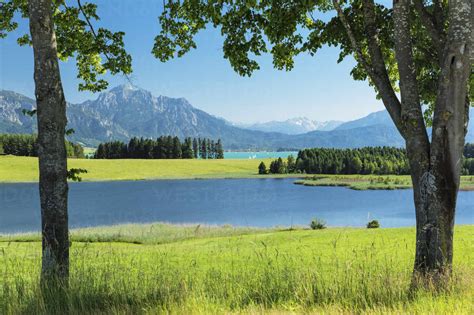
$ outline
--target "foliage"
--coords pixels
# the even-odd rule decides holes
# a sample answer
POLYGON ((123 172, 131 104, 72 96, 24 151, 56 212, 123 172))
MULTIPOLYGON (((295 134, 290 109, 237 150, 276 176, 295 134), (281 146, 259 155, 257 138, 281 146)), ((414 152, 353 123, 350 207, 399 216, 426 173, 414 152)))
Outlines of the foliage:
POLYGON ((288 173, 292 173, 296 172, 296 161, 293 155, 289 155, 287 158, 287 169, 288 173))
POLYGON ((68 170, 67 175, 67 179, 78 182, 81 182, 82 180, 82 176, 81 178, 80 174, 86 174, 88 171, 85 169, 76 168, 72 168, 68 170))
POLYGON ((202 159, 224 159, 223 146, 221 140, 216 141, 208 139, 185 138, 183 144, 178 137, 166 136, 160 136, 157 140, 133 137, 128 144, 119 141, 100 143, 93 157, 97 159, 123 159, 127 158, 136 159, 191 159, 199 157, 202 159), (197 146, 192 146, 194 142, 197 146))
POLYGON ((367 147, 355 149, 336 149, 318 148, 301 150, 298 154, 296 169, 311 174, 400 174, 409 174, 409 164, 404 149, 388 147, 367 147))
MULTIPOLYGON (((53 15, 57 45, 58 58, 64 62, 70 58, 75 58, 77 69, 77 77, 81 80, 79 84, 79 90, 87 90, 95 92, 106 89, 108 85, 107 81, 102 78, 107 72, 114 74, 122 73, 126 75, 131 74, 131 56, 124 50, 123 32, 114 32, 101 27, 94 29, 92 23, 100 19, 97 13, 97 5, 92 3, 82 3, 78 1, 75 7, 63 0, 54 1, 53 15)), ((0 38, 6 37, 8 33, 18 28, 17 13, 26 19, 28 16, 27 0, 5 0, 0 5, 0 38)), ((31 45, 31 40, 29 34, 24 34, 17 39, 19 45, 31 45)))
POLYGON ((474 158, 466 158, 462 160, 464 161, 463 162, 462 175, 474 175, 474 158))
POLYGON ((271 162, 270 165, 269 170, 268 170, 270 174, 284 174, 295 173, 299 172, 296 168, 296 163, 295 159, 293 155, 289 155, 285 161, 281 158, 279 158, 271 162))
POLYGON ((465 145, 464 152, 464 157, 467 158, 474 158, 474 143, 468 143, 465 145))
MULTIPOLYGON (((3 154, 6 154, 20 156, 31 156, 35 157, 38 156, 37 139, 37 135, 19 134, 0 134, 0 145, 3 150, 3 154)), ((69 141, 65 141, 67 157, 74 158, 85 158, 83 148, 81 145, 69 141)))
POLYGON ((371 229, 374 228, 379 228, 380 226, 379 222, 377 221, 379 220, 373 220, 367 223, 367 228, 371 229))
MULTIPOLYGON (((369 175, 373 174, 382 175, 405 175, 410 174, 410 169, 405 149, 389 147, 367 147, 355 149, 336 149, 320 148, 306 149, 299 151, 296 162, 291 154, 285 163, 281 158, 273 161, 270 165, 269 172, 273 174, 298 173, 315 174, 354 174, 369 175)), ((474 158, 463 159, 463 175, 474 175, 474 158)), ((465 154, 472 155, 473 148, 473 144, 466 144, 465 149, 465 154)))
POLYGON ((258 169, 258 174, 263 175, 268 173, 267 168, 264 162, 263 161, 259 164, 258 169))
POLYGON ((272 161, 269 168, 269 172, 272 174, 284 174, 288 172, 287 164, 283 161, 281 157, 280 157, 276 160, 272 161))
MULTIPOLYGON (((325 45, 338 47, 340 51, 338 62, 342 62, 346 57, 356 54, 344 27, 337 15, 327 13, 333 10, 332 1, 263 1, 227 0, 219 1, 197 0, 185 1, 168 1, 160 18, 161 32, 155 39, 153 54, 162 61, 181 56, 197 47, 194 37, 203 29, 209 26, 219 27, 224 38, 223 48, 224 56, 228 60, 235 71, 242 75, 250 76, 254 71, 259 69, 258 58, 261 54, 268 53, 272 55, 274 67, 278 69, 291 70, 294 65, 294 59, 301 54, 315 55, 319 49, 325 45)), ((431 120, 440 71, 436 54, 437 50, 436 44, 429 40, 430 34, 422 24, 419 14, 414 12, 413 17, 412 34, 414 49, 414 58, 422 103, 429 105, 426 115, 427 121, 431 120)), ((391 7, 379 2, 375 4, 374 10, 378 44, 381 49, 392 86, 397 92, 398 71, 394 54, 394 31, 393 12, 391 7)), ((361 0, 341 3, 343 13, 351 27, 355 38, 361 48, 361 52, 368 60, 368 43, 361 0)), ((368 74, 359 59, 350 73, 355 80, 368 80, 368 74)), ((441 1, 441 12, 446 12, 447 4, 441 1)), ((429 13, 433 13, 433 5, 428 5, 425 10, 429 13)), ((474 73, 470 81, 471 87, 474 83, 474 73)), ((471 100, 474 96, 474 89, 471 89, 471 100)))
POLYGON ((310 224, 311 229, 315 230, 319 230, 327 228, 326 227, 326 222, 324 220, 317 218, 313 218, 310 224))

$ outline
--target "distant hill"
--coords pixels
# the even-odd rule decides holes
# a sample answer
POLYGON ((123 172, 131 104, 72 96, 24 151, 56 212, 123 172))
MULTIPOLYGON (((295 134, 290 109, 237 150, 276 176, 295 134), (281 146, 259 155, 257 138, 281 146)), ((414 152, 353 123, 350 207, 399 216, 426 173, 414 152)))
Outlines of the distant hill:
POLYGON ((335 130, 346 130, 356 128, 366 127, 370 126, 377 125, 393 126, 393 123, 387 111, 383 109, 383 111, 374 112, 362 118, 355 120, 343 123, 336 127, 335 130))
POLYGON ((308 118, 304 117, 298 117, 282 121, 273 121, 261 123, 249 124, 237 124, 236 126, 247 129, 268 132, 276 132, 293 135, 302 134, 313 131, 330 131, 334 129, 344 122, 338 121, 323 121, 323 122, 312 120, 308 118))
MULTIPOLYGON (((387 111, 383 109, 383 111, 374 112, 362 118, 344 123, 337 127, 334 131, 349 130, 356 128, 368 127, 377 125, 381 125, 387 127, 392 128, 395 133, 396 131, 394 125, 387 111)), ((468 126, 468 132, 466 136, 466 142, 474 143, 474 108, 470 107, 470 120, 468 126)), ((428 132, 431 136, 431 131, 429 128, 428 132)))
MULTIPOLYGON (((374 125, 344 130, 320 131, 315 131, 304 134, 291 136, 291 146, 298 148, 319 147, 346 148, 356 148, 368 146, 391 146, 400 147, 404 146, 404 141, 397 131, 395 127, 378 124, 379 125, 374 125)), ((283 140, 279 144, 283 145, 283 140)))
MULTIPOLYGON (((317 130, 300 134, 289 134, 251 130, 231 125, 226 121, 195 108, 185 98, 171 98, 164 96, 154 96, 148 91, 127 85, 122 85, 100 94, 97 99, 84 102, 80 104, 68 104, 68 128, 72 128, 76 131, 69 139, 90 146, 95 146, 100 142, 114 140, 126 141, 134 136, 152 138, 164 135, 175 135, 181 137, 191 137, 222 138, 225 150, 274 150, 278 148, 334 147, 339 148, 352 148, 366 146, 403 146, 403 141, 384 111, 371 114, 366 117, 339 125, 334 130, 326 131, 317 130)), ((1 90, 0 95, 0 133, 31 133, 36 131, 36 119, 22 114, 22 109, 31 109, 35 107, 35 101, 23 95, 10 91, 1 90)), ((470 141, 474 140, 473 130, 469 136, 470 141)), ((474 130, 472 121, 468 127, 474 130)))

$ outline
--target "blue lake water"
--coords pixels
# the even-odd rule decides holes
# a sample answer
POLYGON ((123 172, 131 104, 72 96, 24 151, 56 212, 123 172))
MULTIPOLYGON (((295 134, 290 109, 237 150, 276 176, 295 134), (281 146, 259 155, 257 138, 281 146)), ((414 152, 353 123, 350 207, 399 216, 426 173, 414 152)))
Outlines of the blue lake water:
MULTIPOLYGON (((133 222, 139 223, 161 221, 176 223, 230 224, 242 226, 276 226, 307 225, 314 216, 326 220, 329 226, 364 226, 369 219, 378 219, 384 227, 412 226, 415 222, 414 208, 412 200, 412 190, 370 191, 356 191, 341 187, 308 187, 293 184, 294 179, 222 179, 218 180, 171 180, 74 183, 70 184, 70 226, 75 227, 106 225, 133 222)), ((0 184, 0 233, 8 233, 39 230, 40 218, 38 185, 31 183, 0 184)), ((474 192, 460 192, 456 217, 456 224, 474 224, 474 192)))
POLYGON ((296 159, 298 152, 290 151, 285 151, 283 152, 225 152, 224 154, 224 158, 229 159, 260 159, 271 158, 276 159, 280 157, 286 159, 289 155, 293 155, 296 159))

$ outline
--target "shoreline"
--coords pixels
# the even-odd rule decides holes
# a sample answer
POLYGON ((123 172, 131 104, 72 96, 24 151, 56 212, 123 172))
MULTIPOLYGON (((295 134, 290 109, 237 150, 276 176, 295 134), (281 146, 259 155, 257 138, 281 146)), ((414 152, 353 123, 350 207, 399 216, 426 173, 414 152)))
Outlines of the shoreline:
MULTIPOLYGON (((115 238, 121 239, 128 236, 120 234, 129 231, 129 234, 139 238, 145 237, 149 234, 153 234, 157 233, 161 230, 167 230, 176 232, 183 231, 187 231, 191 235, 196 236, 206 232, 219 231, 219 236, 223 236, 237 232, 243 232, 246 234, 256 234, 303 231, 314 231, 315 233, 319 231, 350 231, 393 230, 407 230, 416 229, 415 225, 392 227, 382 227, 375 229, 369 229, 364 226, 333 226, 329 225, 325 228, 321 230, 313 230, 307 225, 282 226, 278 225, 265 227, 261 226, 246 226, 227 224, 211 224, 195 222, 175 223, 164 221, 154 221, 152 222, 139 223, 127 222, 108 225, 104 225, 77 227, 70 227, 70 232, 73 239, 76 238, 75 242, 94 242, 90 238, 98 233, 103 233, 102 238, 105 234, 115 238), (88 241, 84 239, 87 235, 88 241)), ((0 233, 0 243, 5 242, 37 242, 41 241, 41 231, 26 231, 24 232, 0 233)), ((474 227, 474 224, 455 224, 456 228, 465 228, 474 227)), ((97 239, 98 243, 117 241, 110 239, 97 239)), ((136 241, 130 241, 130 243, 136 243, 136 241)))
MULTIPOLYGON (((412 185, 401 185, 381 184, 367 184, 370 178, 376 176, 381 177, 406 176, 408 175, 359 175, 309 174, 272 174, 264 175, 254 174, 256 175, 221 176, 217 175, 190 177, 164 177, 134 178, 84 179, 80 182, 68 181, 69 184, 92 183, 138 182, 151 181, 194 181, 217 180, 247 180, 251 179, 264 180, 271 180, 294 179, 293 184, 308 187, 340 187, 348 189, 361 191, 374 190, 405 190, 413 189, 412 185), (340 180, 333 177, 342 177, 345 176, 356 176, 361 177, 361 180, 349 183, 344 179, 340 180), (310 179, 315 176, 322 177, 330 181, 321 181, 321 179, 316 180, 310 179)), ((470 178, 472 183, 466 184, 461 183, 460 192, 467 192, 474 191, 474 181, 472 181, 473 175, 463 176, 466 179, 470 178)), ((0 181, 0 185, 29 184, 38 184, 38 181, 0 181)))
MULTIPOLYGON (((167 159, 153 160, 131 159, 101 160, 87 159, 68 159, 68 168, 79 168, 88 170, 87 174, 81 174, 82 182, 154 181, 177 180, 214 180, 237 179, 293 179, 296 184, 308 186, 336 186, 359 190, 379 190, 412 189, 410 175, 373 175, 295 174, 270 174, 262 175, 258 174, 258 166, 262 161, 268 166, 273 159, 233 159, 211 160, 180 160, 167 159)), ((15 184, 33 184, 38 183, 38 161, 35 157, 0 156, 0 185, 15 184)), ((461 176, 461 184, 460 191, 474 191, 474 175, 461 176)))
MULTIPOLYGON (((132 179, 128 178, 120 179, 83 179, 82 181, 78 182, 68 180, 68 183, 95 183, 118 182, 130 182, 153 181, 162 181, 183 180, 190 181, 219 180, 260 179, 264 180, 269 179, 304 179, 312 175, 301 176, 303 174, 280 174, 264 175, 254 174, 256 175, 240 176, 218 176, 214 177, 210 176, 208 177, 204 176, 194 177, 164 177, 132 179)), ((37 184, 38 181, 0 181, 0 185, 5 184, 37 184)))

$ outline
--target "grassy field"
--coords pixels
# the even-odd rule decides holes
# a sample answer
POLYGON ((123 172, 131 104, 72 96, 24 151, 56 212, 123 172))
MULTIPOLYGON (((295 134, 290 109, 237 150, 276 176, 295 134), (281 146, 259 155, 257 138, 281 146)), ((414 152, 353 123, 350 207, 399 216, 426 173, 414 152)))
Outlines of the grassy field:
MULTIPOLYGON (((258 166, 261 160, 233 160, 229 159, 219 160, 139 160, 129 159, 111 160, 77 159, 68 159, 68 168, 78 168, 87 169, 88 173, 80 175, 84 181, 119 180, 169 179, 216 178, 240 178, 263 177, 257 174, 258 170, 258 166)), ((38 179, 38 165, 37 158, 28 157, 6 156, 0 156, 0 182, 36 182, 38 179)), ((272 176, 273 177, 288 177, 288 175, 272 176)), ((268 164, 272 160, 263 160, 268 164)))
MULTIPOLYGON (((295 184, 310 186, 339 186, 346 187, 357 190, 377 190, 381 189, 385 190, 402 189, 407 189, 412 188, 410 176, 406 175, 317 175, 315 176, 311 176, 300 180, 296 180, 295 184)), ((474 190, 474 176, 461 176, 461 190, 474 190)))
POLYGON ((184 314, 207 313, 297 313, 442 314, 474 314, 474 226, 457 226, 455 234, 454 279, 445 292, 436 292, 421 290, 412 295, 408 291, 414 252, 414 228, 380 229, 349 229, 331 228, 324 230, 289 230, 193 226, 174 226, 162 224, 140 226, 133 225, 102 228, 92 228, 73 231, 73 244, 71 250, 71 275, 70 288, 62 299, 48 300, 38 289, 41 244, 37 235, 5 236, 0 239, 0 314, 45 314, 64 313, 66 308, 69 313, 120 314, 143 314, 166 313, 184 314))

